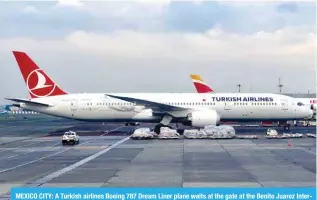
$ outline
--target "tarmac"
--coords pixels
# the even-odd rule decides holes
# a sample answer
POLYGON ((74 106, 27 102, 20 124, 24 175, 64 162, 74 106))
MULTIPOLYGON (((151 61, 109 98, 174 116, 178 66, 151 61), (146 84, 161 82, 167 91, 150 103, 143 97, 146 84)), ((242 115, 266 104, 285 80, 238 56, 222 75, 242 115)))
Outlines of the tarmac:
POLYGON ((120 124, 92 124, 67 120, 16 120, 10 120, 0 124, 0 199, 8 199, 10 188, 15 187, 307 187, 316 187, 316 138, 282 139, 266 139, 262 137, 256 140, 247 139, 243 140, 190 140, 186 139, 170 140, 132 140, 128 137, 135 127, 124 127, 120 124), (67 129, 79 131, 80 143, 73 146, 62 146, 60 135, 67 129))

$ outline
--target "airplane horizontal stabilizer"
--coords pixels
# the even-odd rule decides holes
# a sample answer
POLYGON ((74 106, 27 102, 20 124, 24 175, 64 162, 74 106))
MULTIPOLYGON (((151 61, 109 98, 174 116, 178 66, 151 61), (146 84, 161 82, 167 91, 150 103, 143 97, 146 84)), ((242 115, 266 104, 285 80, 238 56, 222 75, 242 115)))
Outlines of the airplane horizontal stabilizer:
POLYGON ((32 101, 26 99, 10 98, 5 98, 5 99, 16 102, 29 104, 37 106, 43 106, 47 107, 51 106, 51 105, 43 103, 32 101))

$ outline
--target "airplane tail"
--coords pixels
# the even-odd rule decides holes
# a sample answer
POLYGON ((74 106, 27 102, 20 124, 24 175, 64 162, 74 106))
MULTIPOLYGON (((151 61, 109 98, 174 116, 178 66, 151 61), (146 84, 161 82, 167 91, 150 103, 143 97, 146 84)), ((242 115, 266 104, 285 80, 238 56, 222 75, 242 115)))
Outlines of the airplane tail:
POLYGON ((202 79, 199 75, 192 74, 190 75, 194 85, 198 93, 207 93, 214 92, 213 89, 210 88, 202 79))
POLYGON ((59 87, 57 85, 42 69, 40 69, 26 53, 17 51, 13 51, 14 56, 17 62, 25 82, 31 98, 35 98, 52 96, 63 95, 68 94, 64 91, 59 87))

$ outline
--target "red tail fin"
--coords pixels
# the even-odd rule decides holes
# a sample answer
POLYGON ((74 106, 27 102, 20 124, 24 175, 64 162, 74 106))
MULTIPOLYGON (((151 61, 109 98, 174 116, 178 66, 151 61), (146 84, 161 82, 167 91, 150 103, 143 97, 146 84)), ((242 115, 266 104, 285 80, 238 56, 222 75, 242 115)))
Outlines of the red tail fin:
POLYGON ((51 96, 63 95, 67 94, 67 93, 58 87, 49 77, 46 73, 37 66, 27 54, 23 52, 13 51, 13 53, 18 64, 23 77, 29 92, 31 98, 35 98, 51 96))
POLYGON ((192 74, 190 75, 194 85, 198 93, 209 93, 214 91, 204 82, 200 76, 195 74, 192 74))

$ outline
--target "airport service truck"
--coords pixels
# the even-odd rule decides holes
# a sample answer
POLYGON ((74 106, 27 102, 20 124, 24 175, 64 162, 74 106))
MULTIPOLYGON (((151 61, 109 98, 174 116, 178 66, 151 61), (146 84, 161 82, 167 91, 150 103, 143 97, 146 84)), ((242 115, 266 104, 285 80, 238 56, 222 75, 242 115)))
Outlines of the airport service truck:
POLYGON ((62 137, 62 143, 63 145, 68 144, 72 144, 74 145, 79 143, 79 137, 76 132, 72 131, 67 131, 67 133, 66 131, 62 137))

